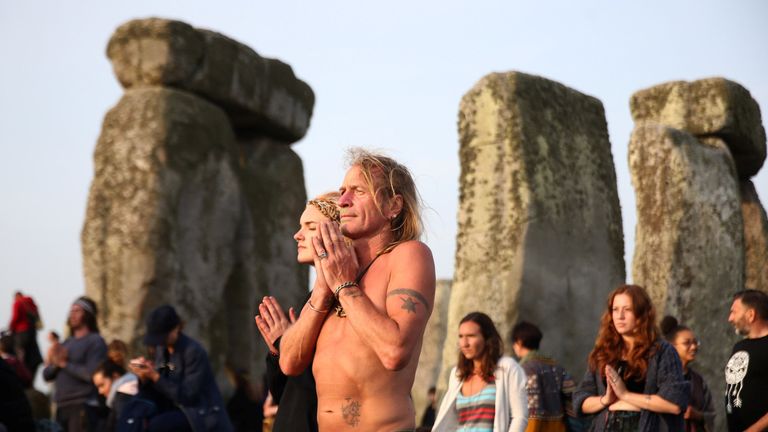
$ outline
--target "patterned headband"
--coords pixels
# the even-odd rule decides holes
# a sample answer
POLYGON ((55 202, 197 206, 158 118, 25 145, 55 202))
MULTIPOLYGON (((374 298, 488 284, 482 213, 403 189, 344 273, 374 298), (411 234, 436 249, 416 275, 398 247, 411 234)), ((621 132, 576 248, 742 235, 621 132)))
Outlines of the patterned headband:
POLYGON ((308 202, 308 205, 312 205, 318 209, 322 214, 333 222, 340 223, 340 211, 337 205, 333 202, 328 200, 322 199, 313 199, 308 202))
POLYGON ((81 306, 80 307, 91 315, 95 315, 95 311, 92 305, 85 301, 81 299, 78 300, 73 303, 75 305, 81 306))

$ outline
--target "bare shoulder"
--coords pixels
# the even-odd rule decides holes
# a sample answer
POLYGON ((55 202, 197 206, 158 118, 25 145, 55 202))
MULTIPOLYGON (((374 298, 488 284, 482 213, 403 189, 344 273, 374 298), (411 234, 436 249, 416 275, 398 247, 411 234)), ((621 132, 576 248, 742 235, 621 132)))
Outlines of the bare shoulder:
POLYGON ((407 241, 394 248, 391 253, 390 264, 390 278, 387 291, 387 298, 397 306, 409 312, 415 312, 420 309, 417 305, 422 305, 428 316, 434 299, 435 283, 435 268, 431 251, 425 244, 419 241, 407 241))
POLYGON ((417 240, 410 240, 397 245, 390 253, 391 255, 391 260, 396 264, 403 263, 407 263, 410 265, 417 264, 412 260, 417 260, 417 263, 422 263, 434 267, 434 260, 430 248, 422 242, 417 240))

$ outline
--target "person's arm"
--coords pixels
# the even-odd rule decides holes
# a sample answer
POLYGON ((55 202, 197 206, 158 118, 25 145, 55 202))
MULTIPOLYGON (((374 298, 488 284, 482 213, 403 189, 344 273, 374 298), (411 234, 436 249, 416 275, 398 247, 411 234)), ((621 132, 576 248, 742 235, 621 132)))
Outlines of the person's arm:
POLYGON ((280 338, 284 333, 296 320, 296 318, 293 307, 289 308, 289 317, 287 317, 278 301, 273 297, 268 296, 264 298, 262 302, 259 306, 259 314, 255 318, 256 324, 269 350, 266 357, 266 371, 267 387, 277 403, 281 400, 282 394, 287 381, 287 377, 281 370, 279 364, 279 344, 280 338))
POLYGON ((714 421, 716 414, 714 403, 711 392, 706 383, 701 375, 694 371, 691 371, 692 379, 691 384, 695 389, 698 385, 702 395, 702 405, 700 410, 689 403, 688 412, 690 419, 697 421, 703 421, 707 426, 709 431, 714 429, 714 421), (696 380, 699 384, 694 387, 694 380, 696 380))
POLYGON ((527 393, 526 389, 527 377, 524 370, 516 363, 509 363, 509 370, 505 384, 507 387, 508 400, 511 418, 508 432, 524 432, 527 426, 528 418, 527 393))
MULTIPOLYGON (((298 318, 285 332, 280 340, 280 350, 279 365, 281 370, 288 376, 296 376, 302 373, 309 365, 313 358, 318 336, 323 324, 331 309, 333 296, 325 283, 321 271, 317 269, 317 276, 310 298, 301 311, 298 318)), ((316 269, 319 268, 319 258, 315 256, 316 269)))
POLYGON ((567 417, 576 417, 576 413, 573 404, 573 395, 576 389, 576 383, 569 373, 563 368, 561 370, 561 376, 562 382, 560 392, 561 401, 563 412, 567 417))
POLYGON ((50 364, 45 366, 42 372, 43 379, 47 382, 50 382, 55 380, 60 370, 59 367, 54 364, 50 364))
POLYGON ((107 356, 107 346, 101 337, 93 338, 86 348, 85 363, 80 364, 76 364, 69 361, 67 356, 60 366, 62 373, 66 373, 83 382, 91 383, 93 372, 98 368, 99 364, 105 360, 107 356))
POLYGON ((605 394, 599 394, 598 384, 596 380, 600 379, 600 375, 598 371, 593 372, 588 369, 585 374, 580 384, 573 397, 573 405, 577 415, 588 415, 597 413, 602 411, 616 401, 615 395, 610 390, 607 386, 605 394))
POLYGON ((744 432, 760 432, 768 430, 768 413, 767 413, 756 422, 751 425, 744 432))
POLYGON ((293 307, 289 307, 289 317, 285 315, 282 307, 275 297, 265 296, 259 306, 259 314, 255 316, 255 322, 259 331, 269 350, 274 355, 278 355, 279 351, 274 344, 296 320, 295 313, 293 307))
POLYGON ((205 373, 208 362, 207 354, 202 350, 193 345, 186 347, 185 352, 179 353, 184 356, 183 365, 178 366, 184 368, 183 372, 183 378, 179 383, 154 371, 150 378, 153 382, 152 386, 162 394, 175 403, 181 403, 187 405, 196 403, 201 394, 205 390, 205 373))
MULTIPOLYGON (((339 292, 339 300, 346 313, 350 324, 362 341, 375 353, 386 370, 399 370, 408 365, 423 333, 432 309, 435 290, 435 274, 433 258, 427 246, 417 241, 409 241, 398 246, 389 254, 390 273, 385 303, 385 310, 378 309, 359 286, 352 286, 339 292)), ((337 278, 332 282, 337 286, 347 281, 337 278)), ((325 275, 329 277, 329 272, 324 268, 325 275)), ((324 243, 328 244, 323 231, 324 243)), ((323 264, 329 261, 330 257, 323 264)))
POLYGON ((608 389, 613 390, 617 398, 622 402, 628 403, 642 409, 659 413, 676 415, 681 413, 681 406, 669 401, 658 394, 643 394, 631 392, 627 390, 626 386, 616 370, 609 365, 606 365, 606 376, 608 380, 608 389))

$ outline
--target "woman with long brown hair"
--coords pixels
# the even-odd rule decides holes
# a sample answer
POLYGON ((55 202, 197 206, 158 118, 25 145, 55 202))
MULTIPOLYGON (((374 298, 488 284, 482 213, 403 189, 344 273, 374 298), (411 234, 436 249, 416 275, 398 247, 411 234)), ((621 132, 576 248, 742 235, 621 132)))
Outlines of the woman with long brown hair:
POLYGON ((452 369, 449 379, 449 387, 443 399, 434 424, 433 431, 495 431, 524 432, 527 422, 526 374, 516 361, 510 357, 502 356, 503 344, 500 336, 490 317, 482 312, 472 312, 461 320, 459 328, 459 353, 457 366, 452 369))
POLYGON ((635 285, 621 285, 610 294, 594 347, 588 358, 588 369, 574 396, 574 407, 580 415, 595 415, 590 431, 683 431, 683 414, 688 404, 689 388, 683 377, 681 362, 674 348, 660 337, 655 322, 655 310, 647 293, 642 287, 635 285))

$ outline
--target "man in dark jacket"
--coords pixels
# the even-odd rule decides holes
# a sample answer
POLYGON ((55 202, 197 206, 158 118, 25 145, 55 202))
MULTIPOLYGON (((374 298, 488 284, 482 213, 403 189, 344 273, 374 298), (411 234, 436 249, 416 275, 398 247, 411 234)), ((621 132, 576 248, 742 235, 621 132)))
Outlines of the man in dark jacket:
POLYGON ((147 332, 143 342, 148 346, 157 348, 154 362, 142 357, 134 359, 130 362, 130 368, 140 381, 140 390, 139 397, 152 400, 159 412, 148 420, 147 431, 191 431, 195 432, 212 431, 230 432, 232 428, 205 349, 196 341, 181 332, 182 326, 181 321, 174 308, 169 305, 163 305, 152 311, 147 319, 147 332))

